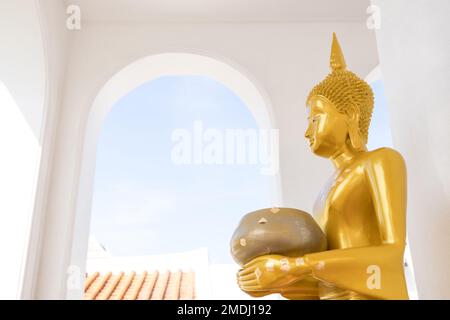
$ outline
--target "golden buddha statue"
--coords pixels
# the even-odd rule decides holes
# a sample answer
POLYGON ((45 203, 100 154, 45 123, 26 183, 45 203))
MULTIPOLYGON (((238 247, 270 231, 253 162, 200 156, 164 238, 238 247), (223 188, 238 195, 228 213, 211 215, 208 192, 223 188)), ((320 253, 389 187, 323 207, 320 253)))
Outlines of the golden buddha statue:
POLYGON ((331 73, 310 92, 307 101, 308 118, 309 124, 305 135, 314 154, 331 159, 336 170, 320 193, 314 207, 314 214, 327 239, 327 250, 298 256, 286 256, 275 254, 262 255, 245 264, 238 273, 237 278, 240 288, 251 296, 260 297, 276 292, 289 299, 408 299, 403 263, 406 232, 406 169, 402 155, 387 147, 368 152, 366 146, 373 107, 373 94, 369 85, 348 70, 339 44, 334 33, 330 61, 331 73))

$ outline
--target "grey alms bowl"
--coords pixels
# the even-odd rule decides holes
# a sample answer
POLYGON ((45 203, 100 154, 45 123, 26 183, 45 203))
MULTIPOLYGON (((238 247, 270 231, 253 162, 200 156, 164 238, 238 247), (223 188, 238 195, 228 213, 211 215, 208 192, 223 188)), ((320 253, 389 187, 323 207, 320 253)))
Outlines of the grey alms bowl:
POLYGON ((269 254, 278 254, 286 256, 300 256, 310 253, 323 251, 327 249, 327 244, 326 237, 317 223, 311 215, 301 210, 289 208, 268 208, 259 210, 249 213, 242 218, 238 226, 231 239, 231 253, 235 261, 240 265, 242 265, 259 256, 269 254))

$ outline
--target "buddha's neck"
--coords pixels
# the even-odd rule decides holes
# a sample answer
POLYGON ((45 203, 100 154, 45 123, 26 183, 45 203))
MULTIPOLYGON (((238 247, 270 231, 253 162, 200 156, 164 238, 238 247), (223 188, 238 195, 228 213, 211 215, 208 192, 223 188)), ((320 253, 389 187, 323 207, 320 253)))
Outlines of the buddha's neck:
POLYGON ((355 150, 356 149, 350 147, 346 144, 344 144, 344 146, 340 149, 331 157, 331 161, 332 161, 335 168, 340 169, 349 165, 350 165, 357 156, 359 154, 365 151, 361 151, 355 150))

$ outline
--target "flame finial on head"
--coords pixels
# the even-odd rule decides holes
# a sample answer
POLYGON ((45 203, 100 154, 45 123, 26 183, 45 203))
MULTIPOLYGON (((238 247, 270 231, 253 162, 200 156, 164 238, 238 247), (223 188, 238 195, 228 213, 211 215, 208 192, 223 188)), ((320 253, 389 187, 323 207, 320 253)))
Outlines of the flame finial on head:
POLYGON ((330 66, 333 72, 334 71, 340 70, 344 70, 346 69, 346 65, 343 53, 335 33, 333 31, 333 37, 331 50, 330 59, 330 66))

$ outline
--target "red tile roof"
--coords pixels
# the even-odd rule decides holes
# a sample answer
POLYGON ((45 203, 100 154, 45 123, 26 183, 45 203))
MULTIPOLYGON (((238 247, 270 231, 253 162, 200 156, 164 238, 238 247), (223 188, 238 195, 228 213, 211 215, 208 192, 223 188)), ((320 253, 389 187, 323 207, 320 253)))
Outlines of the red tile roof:
POLYGON ((195 275, 193 271, 183 272, 179 270, 175 272, 166 271, 162 272, 145 272, 138 274, 134 272, 128 273, 121 272, 117 274, 110 272, 103 274, 97 272, 87 275, 84 288, 84 299, 88 300, 188 300, 195 299, 195 275))

